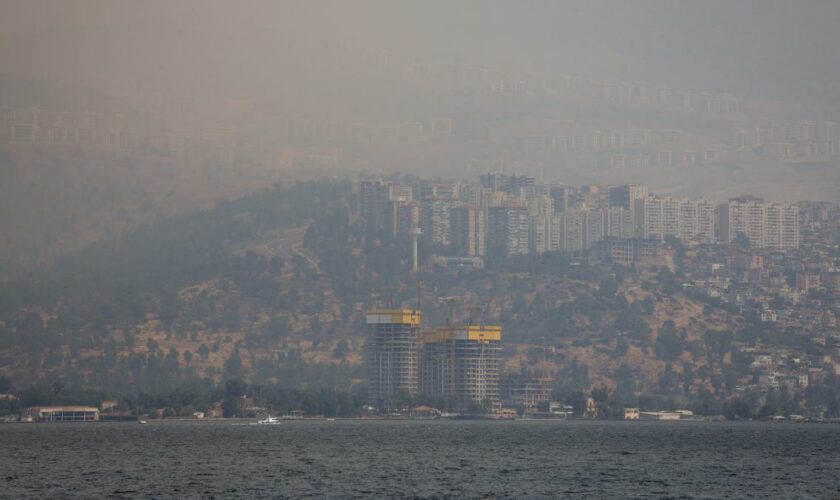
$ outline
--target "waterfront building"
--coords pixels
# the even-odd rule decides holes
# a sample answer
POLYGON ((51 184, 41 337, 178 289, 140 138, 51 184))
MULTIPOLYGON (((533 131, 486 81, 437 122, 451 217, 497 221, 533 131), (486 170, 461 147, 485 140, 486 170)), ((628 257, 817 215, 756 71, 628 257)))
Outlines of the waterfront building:
POLYGON ((499 407, 500 400, 499 387, 499 377, 501 365, 501 327, 493 326, 463 325, 465 326, 446 326, 423 333, 423 343, 421 389, 424 395, 451 401, 459 411, 467 410, 472 404, 485 404, 494 409, 499 407))
POLYGON ((670 421, 679 420, 682 418, 682 414, 680 412, 664 411, 652 411, 648 412, 639 412, 639 420, 647 420, 670 421))
POLYGON ((509 377, 502 380, 500 386, 501 398, 504 406, 509 407, 521 407, 527 409, 535 409, 541 404, 549 401, 550 393, 550 380, 542 378, 509 377))
POLYGON ((366 317, 367 332, 366 353, 366 363, 368 383, 368 398, 370 404, 383 408, 388 407, 391 398, 415 396, 419 391, 419 365, 421 338, 420 331, 421 314, 419 310, 405 309, 376 309, 367 312, 366 317))
POLYGON ((99 409, 95 407, 81 406, 46 406, 42 407, 35 407, 29 408, 26 412, 27 417, 39 422, 73 422, 98 421, 100 416, 99 409))

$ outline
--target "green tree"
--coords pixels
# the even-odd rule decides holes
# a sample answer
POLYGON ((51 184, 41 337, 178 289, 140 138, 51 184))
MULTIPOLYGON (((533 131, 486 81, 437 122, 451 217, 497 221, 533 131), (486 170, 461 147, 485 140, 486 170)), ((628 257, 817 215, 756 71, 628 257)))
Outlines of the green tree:
POLYGON ((682 353, 684 349, 684 345, 682 340, 677 332, 675 324, 672 320, 666 320, 660 329, 656 339, 655 348, 656 353, 659 358, 672 361, 678 358, 682 353))
POLYGON ((0 375, 0 394, 6 394, 12 392, 13 386, 11 379, 5 376, 0 375))
POLYGON ((658 382, 660 387, 663 391, 668 392, 672 390, 677 380, 677 377, 670 362, 667 362, 665 368, 659 376, 658 382))
POLYGON ((238 349, 234 349, 224 364, 224 368, 225 372, 228 376, 237 377, 242 376, 242 363, 241 356, 238 349))
POLYGON ((347 343, 346 339, 340 339, 337 343, 333 351, 333 357, 337 359, 342 359, 346 356, 349 351, 348 343, 347 343))

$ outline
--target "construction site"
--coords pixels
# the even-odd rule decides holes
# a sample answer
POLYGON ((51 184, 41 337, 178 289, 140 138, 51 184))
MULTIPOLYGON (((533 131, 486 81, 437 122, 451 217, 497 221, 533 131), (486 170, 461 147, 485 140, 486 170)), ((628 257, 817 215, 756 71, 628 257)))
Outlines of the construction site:
POLYGON ((501 327, 478 325, 449 325, 424 330, 421 325, 421 312, 414 309, 373 309, 366 314, 367 333, 366 356, 368 383, 368 403, 382 410, 393 410, 402 403, 419 396, 444 403, 453 410, 463 412, 480 407, 485 411, 497 411, 500 407, 499 381, 501 365, 501 327))
POLYGON ((499 389, 499 374, 501 362, 501 327, 492 326, 465 325, 440 327, 423 333, 423 348, 421 360, 421 391, 424 395, 449 401, 457 411, 467 411, 476 403, 488 409, 496 410, 500 408, 499 389))
POLYGON ((367 331, 366 356, 368 383, 368 396, 369 404, 380 408, 392 406, 396 399, 416 396, 419 392, 420 355, 421 337, 421 314, 419 310, 405 309, 378 309, 369 311, 366 316, 367 331))

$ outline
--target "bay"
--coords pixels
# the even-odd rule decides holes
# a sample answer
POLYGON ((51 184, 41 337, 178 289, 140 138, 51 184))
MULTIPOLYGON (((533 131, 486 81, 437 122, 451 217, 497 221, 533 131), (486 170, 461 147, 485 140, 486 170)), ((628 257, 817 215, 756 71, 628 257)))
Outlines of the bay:
POLYGON ((269 498, 494 497, 519 498, 563 497, 780 498, 828 498, 840 496, 840 427, 834 425, 743 422, 480 421, 285 421, 280 426, 260 426, 228 421, 151 421, 148 426, 126 423, 16 424, 0 425, 0 498, 40 497, 269 498))

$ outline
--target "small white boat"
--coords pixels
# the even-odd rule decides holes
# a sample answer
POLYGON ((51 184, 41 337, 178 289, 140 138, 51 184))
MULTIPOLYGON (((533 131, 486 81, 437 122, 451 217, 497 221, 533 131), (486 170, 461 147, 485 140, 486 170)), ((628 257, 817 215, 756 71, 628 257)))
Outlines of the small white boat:
POLYGON ((146 424, 149 423, 145 420, 141 420, 143 419, 139 420, 138 419, 138 424, 146 424))
POLYGON ((257 424, 262 425, 280 425, 281 421, 277 418, 269 415, 264 419, 259 420, 258 419, 257 424))

